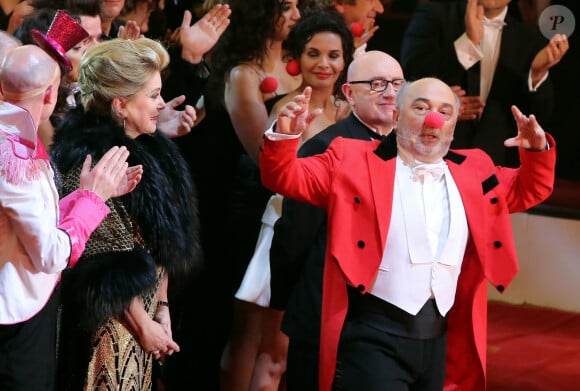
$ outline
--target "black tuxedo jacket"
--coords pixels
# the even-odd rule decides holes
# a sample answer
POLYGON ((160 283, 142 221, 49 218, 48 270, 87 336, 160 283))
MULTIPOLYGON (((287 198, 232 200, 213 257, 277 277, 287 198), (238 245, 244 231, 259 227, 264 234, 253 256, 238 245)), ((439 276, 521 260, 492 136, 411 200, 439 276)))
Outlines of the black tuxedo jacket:
MULTIPOLYGON (((525 115, 535 114, 540 124, 547 125, 553 110, 553 88, 549 78, 534 92, 529 92, 528 79, 531 64, 535 56, 548 42, 539 33, 529 28, 508 14, 505 20, 506 24, 502 31, 500 52, 491 87, 482 116, 478 120, 458 122, 455 132, 455 137, 451 148, 466 148, 477 147, 482 149, 490 155, 496 164, 514 167, 520 165, 516 148, 506 148, 502 145, 504 140, 517 134, 517 128, 511 112, 511 105, 517 105, 525 115)), ((464 18, 466 4, 463 0, 452 2, 431 2, 418 5, 405 33, 401 48, 401 61, 406 78, 410 80, 428 76, 440 78, 450 85, 460 85, 466 92, 468 96, 478 96, 480 87, 480 67, 479 62, 466 71, 458 60, 453 42, 465 32, 464 18)))
MULTIPOLYGON (((282 330, 292 339, 305 341, 317 344, 319 339, 322 296, 322 283, 327 231, 326 222, 326 211, 311 205, 284 198, 282 215, 275 225, 273 238, 270 251, 271 283, 271 307, 286 311, 283 319, 282 330)), ((352 115, 330 126, 306 142, 299 150, 299 156, 303 157, 323 153, 337 136, 370 141, 379 136, 352 115)))

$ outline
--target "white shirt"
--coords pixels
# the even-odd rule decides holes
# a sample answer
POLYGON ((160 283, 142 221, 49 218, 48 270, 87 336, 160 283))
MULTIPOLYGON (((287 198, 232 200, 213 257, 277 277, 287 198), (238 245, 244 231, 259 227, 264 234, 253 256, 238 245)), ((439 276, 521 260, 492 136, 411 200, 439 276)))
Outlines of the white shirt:
MULTIPOLYGON (((454 43, 458 60, 465 69, 469 69, 480 61, 480 96, 485 102, 489 93, 499 58, 501 44, 502 30, 491 27, 484 22, 484 31, 482 40, 478 47, 468 38, 466 33, 462 34, 454 43)), ((547 79, 548 75, 539 81, 536 86, 532 86, 531 68, 528 74, 528 87, 529 91, 536 91, 539 86, 547 79)), ((508 10, 506 6, 504 11, 491 21, 502 23, 505 19, 508 10)))
POLYGON ((446 315, 453 303, 459 274, 468 236, 468 227, 461 199, 454 181, 446 166, 444 176, 436 180, 428 178, 423 182, 414 180, 412 168, 404 164, 401 158, 397 157, 391 221, 382 261, 370 293, 404 310, 415 316, 429 298, 434 297, 441 315, 446 315))

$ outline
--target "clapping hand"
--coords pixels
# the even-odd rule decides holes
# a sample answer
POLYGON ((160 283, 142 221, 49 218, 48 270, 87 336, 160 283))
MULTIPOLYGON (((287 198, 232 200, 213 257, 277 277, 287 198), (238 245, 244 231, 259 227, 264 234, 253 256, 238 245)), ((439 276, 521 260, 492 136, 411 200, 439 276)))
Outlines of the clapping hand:
POLYGON ((125 26, 120 26, 118 31, 117 38, 126 39, 137 39, 145 36, 141 35, 141 30, 136 21, 130 20, 126 22, 125 26))
POLYGON ((181 95, 168 102, 163 109, 159 112, 158 125, 159 130, 171 138, 182 136, 190 132, 196 121, 196 111, 191 105, 186 105, 183 111, 174 110, 186 100, 185 95, 181 95))
POLYGON ((543 151, 546 149, 547 141, 546 136, 544 131, 538 123, 534 115, 527 117, 515 106, 512 106, 512 112, 518 128, 518 133, 516 137, 505 140, 504 145, 507 147, 520 147, 528 150, 537 151, 543 151))
POLYGON ((373 20, 367 19, 364 23, 364 29, 363 34, 359 36, 354 38, 354 48, 358 48, 364 45, 372 38, 374 34, 379 28, 379 26, 373 24, 373 20))
POLYGON ((186 61, 195 64, 200 62, 204 54, 208 52, 215 44, 230 23, 229 17, 231 13, 230 5, 217 4, 199 20, 194 24, 190 26, 192 15, 190 11, 185 11, 181 26, 178 31, 179 39, 182 49, 182 58, 186 61))
POLYGON ((130 154, 124 146, 120 147, 114 146, 105 154, 91 170, 92 160, 91 155, 87 155, 82 167, 80 178, 80 189, 92 191, 105 201, 112 197, 117 197, 128 193, 134 189, 141 179, 143 170, 141 166, 128 167, 127 159, 130 154))
POLYGON ((483 38, 484 28, 483 24, 484 10, 483 6, 479 4, 478 0, 469 0, 467 6, 465 16, 466 35, 471 41, 474 45, 479 46, 482 39, 483 38))
POLYGON ((455 85, 450 87, 460 99, 460 111, 458 117, 458 121, 467 120, 473 120, 482 114, 485 104, 481 97, 477 96, 467 96, 465 91, 459 86, 455 85))
POLYGON ((532 76, 532 86, 535 86, 545 76, 549 69, 558 63, 569 49, 569 45, 567 37, 562 34, 555 34, 544 48, 538 52, 533 61, 531 66, 532 76))

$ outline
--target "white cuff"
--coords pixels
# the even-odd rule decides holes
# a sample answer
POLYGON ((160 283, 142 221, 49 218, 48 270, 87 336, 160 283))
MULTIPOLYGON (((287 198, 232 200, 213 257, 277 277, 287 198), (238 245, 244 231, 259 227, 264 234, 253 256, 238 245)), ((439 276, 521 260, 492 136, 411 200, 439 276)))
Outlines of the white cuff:
POLYGON ((528 75, 528 87, 530 92, 536 92, 537 90, 548 77, 549 73, 550 72, 546 72, 545 76, 539 81, 535 87, 533 87, 532 83, 531 68, 528 75))
POLYGON ((267 138, 273 141, 286 140, 291 139, 300 138, 302 133, 294 134, 288 134, 276 133, 275 130, 277 122, 277 120, 275 120, 272 124, 266 131, 264 134, 267 138))
POLYGON ((454 46, 456 51, 457 59, 466 70, 470 68, 478 62, 483 58, 483 53, 480 48, 473 43, 467 36, 465 32, 454 42, 454 46))

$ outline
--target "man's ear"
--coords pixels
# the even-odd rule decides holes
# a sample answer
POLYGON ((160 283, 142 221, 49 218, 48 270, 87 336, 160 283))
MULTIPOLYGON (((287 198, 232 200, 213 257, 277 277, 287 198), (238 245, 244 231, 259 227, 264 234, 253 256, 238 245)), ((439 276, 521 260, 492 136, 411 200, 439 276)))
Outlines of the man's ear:
POLYGON ((393 112, 393 117, 394 127, 396 127, 398 121, 399 115, 400 113, 398 109, 395 109, 393 112))
POLYGON ((352 105, 353 107, 352 88, 348 83, 344 83, 341 88, 343 94, 347 101, 352 108, 352 105))

